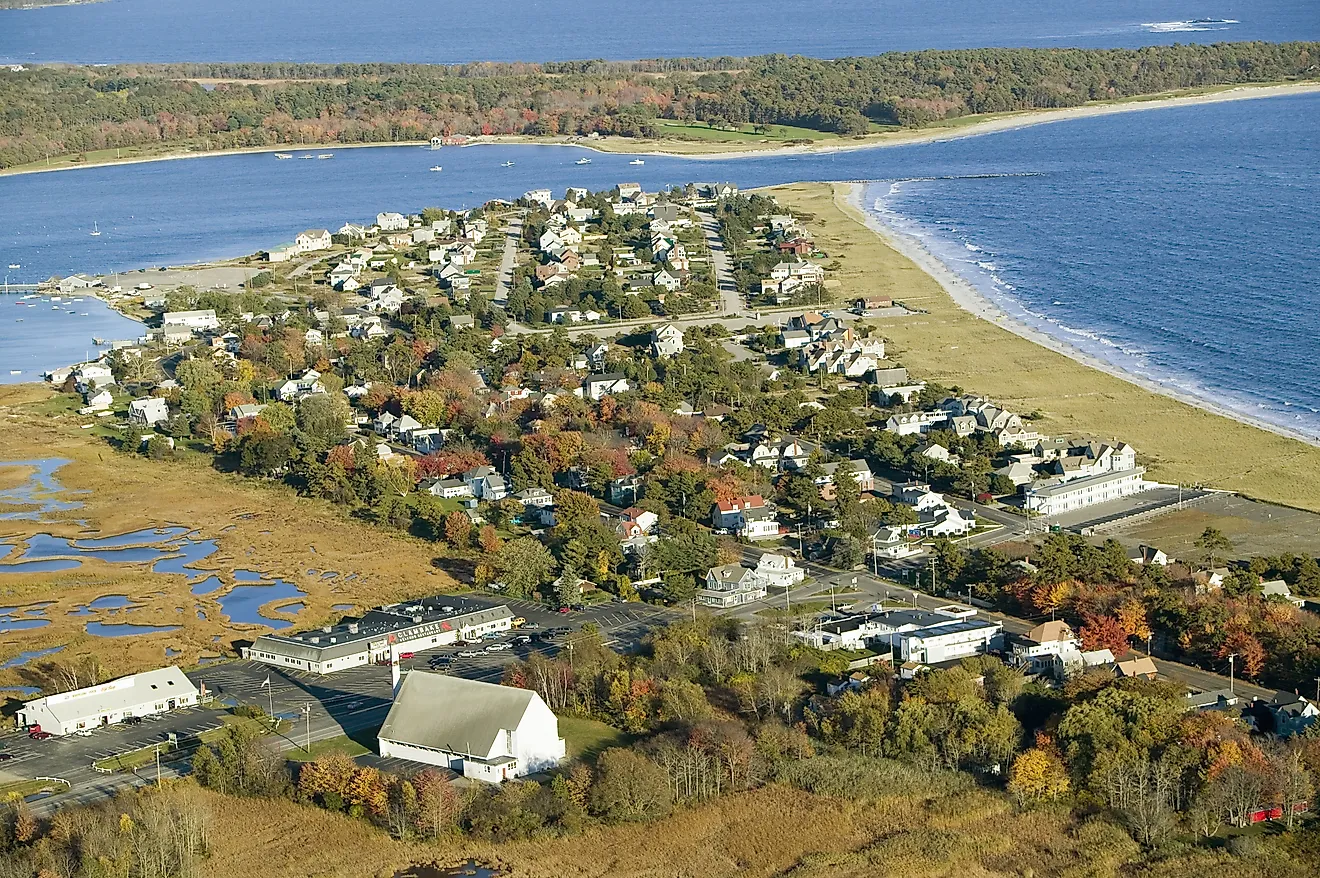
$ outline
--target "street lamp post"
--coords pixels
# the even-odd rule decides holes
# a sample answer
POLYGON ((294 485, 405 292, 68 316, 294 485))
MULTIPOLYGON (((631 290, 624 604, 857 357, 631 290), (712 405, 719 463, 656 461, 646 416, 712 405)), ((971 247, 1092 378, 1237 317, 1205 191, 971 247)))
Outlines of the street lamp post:
POLYGON ((1230 653, 1228 657, 1230 673, 1230 694, 1233 694, 1234 690, 1234 663, 1238 653, 1230 653))

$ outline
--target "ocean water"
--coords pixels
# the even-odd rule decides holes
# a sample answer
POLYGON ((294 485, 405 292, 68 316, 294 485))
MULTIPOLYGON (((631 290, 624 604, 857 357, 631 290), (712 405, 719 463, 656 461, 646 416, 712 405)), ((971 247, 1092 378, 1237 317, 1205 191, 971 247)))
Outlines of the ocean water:
POLYGON ((0 11, 0 61, 11 62, 58 61, 88 63, 218 61, 403 62, 532 61, 599 58, 616 59, 780 53, 828 57, 877 54, 884 51, 993 46, 1126 47, 1159 43, 1312 39, 1320 37, 1320 18, 1313 0, 942 0, 819 0, 807 6, 788 0, 655 0, 649 3, 621 3, 614 0, 491 0, 476 7, 447 0, 400 0, 378 8, 347 0, 223 0, 203 4, 169 0, 108 0, 80 5, 0 11))
MULTIPOLYGON (((0 295, 0 383, 37 381, 45 371, 84 360, 108 349, 97 346, 92 340, 136 339, 143 334, 143 325, 111 309, 104 301, 84 291, 74 296, 61 296, 59 302, 54 302, 46 295, 25 298, 19 294, 0 295)), ((9 275, 26 275, 33 283, 56 273, 63 275, 72 271, 41 271, 36 265, 29 269, 10 270, 9 275)))
POLYGON ((646 156, 644 166, 630 166, 629 158, 554 146, 480 146, 435 152, 413 147, 340 149, 332 161, 282 161, 260 154, 94 168, 0 179, 0 199, 30 222, 0 229, 0 261, 21 262, 32 279, 75 270, 107 271, 249 253, 292 238, 299 230, 368 219, 381 210, 416 210, 429 205, 463 207, 545 186, 605 188, 626 180, 651 188, 693 180, 727 179, 748 187, 802 180, 872 180, 866 204, 877 204, 884 220, 917 237, 1012 315, 1137 375, 1309 435, 1320 435, 1320 364, 1312 354, 1320 325, 1320 281, 1314 270, 1320 235, 1313 213, 1320 202, 1320 94, 1141 111, 1060 122, 941 142, 847 152, 715 160, 646 156), (84 231, 95 218, 104 234, 92 239, 84 231), (588 167, 573 164, 583 154, 594 158, 588 167), (445 171, 427 172, 438 160, 445 171))

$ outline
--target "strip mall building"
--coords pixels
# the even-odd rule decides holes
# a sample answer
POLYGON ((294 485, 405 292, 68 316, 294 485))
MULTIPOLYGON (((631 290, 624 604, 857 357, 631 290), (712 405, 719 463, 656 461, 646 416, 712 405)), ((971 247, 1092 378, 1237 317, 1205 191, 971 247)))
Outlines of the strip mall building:
POLYGON ((396 653, 418 651, 465 641, 474 641, 486 635, 510 630, 514 616, 507 606, 491 604, 469 598, 441 595, 412 602, 390 605, 371 610, 359 620, 293 634, 270 634, 261 636, 250 646, 242 649, 244 658, 286 669, 328 674, 375 662, 388 661, 391 645, 396 653))

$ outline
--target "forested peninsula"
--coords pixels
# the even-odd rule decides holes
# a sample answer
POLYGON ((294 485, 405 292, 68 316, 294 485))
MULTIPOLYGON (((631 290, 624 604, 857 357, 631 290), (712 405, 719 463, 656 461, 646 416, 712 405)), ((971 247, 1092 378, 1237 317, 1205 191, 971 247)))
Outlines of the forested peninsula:
POLYGON ((0 168, 105 149, 170 147, 213 150, 314 143, 387 143, 450 135, 605 135, 681 139, 691 123, 705 123, 713 129, 781 126, 780 138, 819 132, 838 137, 939 124, 971 115, 1060 108, 1196 88, 1320 78, 1320 42, 1247 42, 1117 49, 992 49, 906 52, 833 60, 777 55, 747 58, 669 59, 629 62, 483 63, 452 66, 385 64, 191 64, 88 67, 52 66, 0 71, 0 168))

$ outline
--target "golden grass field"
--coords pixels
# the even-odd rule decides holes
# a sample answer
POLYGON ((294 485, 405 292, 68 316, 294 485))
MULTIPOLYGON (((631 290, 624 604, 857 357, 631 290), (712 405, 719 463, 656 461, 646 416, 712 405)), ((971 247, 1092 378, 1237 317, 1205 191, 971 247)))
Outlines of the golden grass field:
MULTIPOLYGON (((455 589, 455 581, 432 566, 434 551, 425 541, 386 532, 350 518, 327 503, 300 497, 281 484, 264 485, 213 470, 201 459, 163 463, 121 453, 79 429, 80 416, 36 414, 32 404, 48 398, 52 392, 35 384, 0 388, 0 431, 4 436, 2 460, 21 460, 58 456, 72 461, 56 473, 69 498, 84 501, 83 508, 55 514, 53 522, 0 521, 0 538, 46 533, 67 538, 95 530, 104 536, 169 524, 192 526, 200 538, 218 540, 219 551, 198 566, 219 570, 222 580, 234 569, 252 569, 293 582, 308 592, 295 624, 306 628, 341 615, 330 608, 335 604, 354 604, 357 608, 455 589), (309 569, 340 573, 331 580, 307 575, 309 569)), ((129 565, 85 559, 81 568, 65 572, 0 574, 0 605, 21 606, 39 601, 55 601, 44 611, 51 624, 41 628, 0 634, 0 660, 22 651, 67 644, 61 659, 92 652, 116 674, 162 664, 165 647, 181 650, 176 662, 186 665, 239 639, 251 639, 266 628, 225 622, 214 594, 191 596, 186 576, 151 573, 146 565, 129 565), (96 619, 182 627, 176 632, 107 639, 85 634, 84 622, 96 619), (71 617, 67 612, 101 595, 126 595, 143 606, 127 615, 71 617), (196 618, 200 607, 207 619, 196 618)), ((0 488, 10 487, 27 474, 0 466, 0 488)), ((17 670, 0 671, 0 683, 18 682, 17 670)))
MULTIPOLYGON (((388 878, 411 864, 435 863, 446 868, 473 858, 519 878, 868 878, 892 875, 926 878, 1195 878, 1230 867, 1233 857, 1196 849, 1154 866, 1143 866, 1143 851, 1118 827, 1101 819, 1074 819, 1065 807, 1043 807, 1022 814, 1002 794, 981 790, 945 796, 895 796, 867 802, 822 798, 779 785, 681 810, 657 823, 596 828, 567 838, 492 844, 456 838, 438 843, 397 842, 359 821, 287 802, 230 798, 199 792, 212 817, 212 853, 202 872, 208 878, 250 874, 270 878, 388 878)), ((1302 878, 1313 873, 1314 864, 1269 845, 1252 861, 1252 874, 1269 878, 1302 878)))
POLYGON ((887 339, 890 357, 908 367, 917 377, 937 381, 992 398, 1023 414, 1039 410, 1045 418, 1036 425, 1043 432, 1086 435, 1109 440, 1118 438, 1133 444, 1153 479, 1233 490, 1254 498, 1320 512, 1320 448, 1195 408, 1086 366, 1033 343, 959 308, 936 281, 866 227, 858 211, 847 201, 849 185, 806 183, 768 189, 787 207, 815 216, 810 228, 819 246, 842 264, 834 274, 841 283, 840 299, 874 291, 930 313, 911 317, 873 321, 887 339))

